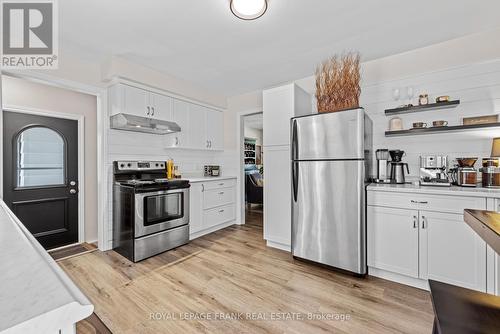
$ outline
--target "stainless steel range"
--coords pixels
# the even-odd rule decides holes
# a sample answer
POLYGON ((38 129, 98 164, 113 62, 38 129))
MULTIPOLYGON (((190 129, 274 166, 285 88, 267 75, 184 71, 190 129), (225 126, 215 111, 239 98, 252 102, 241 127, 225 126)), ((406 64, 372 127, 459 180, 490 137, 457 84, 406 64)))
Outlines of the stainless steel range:
POLYGON ((165 161, 114 161, 113 213, 113 249, 129 259, 136 262, 182 245, 189 242, 189 182, 185 180, 166 180, 165 161))

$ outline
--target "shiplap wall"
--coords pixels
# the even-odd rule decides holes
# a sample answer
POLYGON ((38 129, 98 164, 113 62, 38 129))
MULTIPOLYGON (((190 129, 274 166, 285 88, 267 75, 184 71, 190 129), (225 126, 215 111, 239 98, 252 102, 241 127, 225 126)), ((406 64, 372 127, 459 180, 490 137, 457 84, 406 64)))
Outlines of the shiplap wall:
POLYGON ((111 248, 112 236, 112 198, 113 170, 113 161, 126 160, 143 160, 164 161, 168 159, 173 159, 175 164, 179 166, 180 173, 184 176, 199 177, 203 175, 203 166, 212 164, 217 165, 221 165, 222 173, 226 175, 237 175, 238 166, 234 159, 235 151, 227 151, 221 152, 198 150, 174 149, 165 148, 166 136, 126 131, 108 129, 108 152, 107 159, 108 187, 107 220, 106 224, 108 232, 108 247, 111 248))
MULTIPOLYGON (((431 102, 439 95, 450 95, 451 99, 460 99, 461 103, 457 108, 420 112, 398 115, 403 121, 404 128, 410 128, 413 122, 422 121, 431 126, 433 120, 446 120, 451 125, 461 125, 463 117, 496 114, 500 114, 500 60, 480 63, 416 75, 396 80, 362 85, 361 104, 373 121, 374 133, 374 151, 379 148, 401 149, 408 153, 404 160, 409 163, 410 176, 418 177, 419 164, 418 159, 420 155, 431 154, 449 155, 450 160, 460 156, 489 157, 491 148, 491 138, 500 136, 500 131, 486 130, 481 131, 401 137, 385 137, 384 132, 388 130, 390 117, 385 116, 384 110, 408 103, 406 96, 406 87, 413 87, 415 96, 412 102, 414 105, 418 104, 418 94, 428 92, 431 102), (400 101, 395 101, 393 97, 394 88, 400 88, 401 96, 400 101)), ((480 165, 478 161, 476 168, 480 165)))

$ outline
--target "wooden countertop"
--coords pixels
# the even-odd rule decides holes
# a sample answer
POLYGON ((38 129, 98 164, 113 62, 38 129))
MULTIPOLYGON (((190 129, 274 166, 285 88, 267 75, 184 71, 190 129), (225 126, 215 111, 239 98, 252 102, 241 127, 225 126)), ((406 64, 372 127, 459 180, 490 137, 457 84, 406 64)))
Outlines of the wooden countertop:
POLYGON ((500 297, 435 281, 429 279, 429 283, 435 316, 435 329, 434 333, 447 334, 465 334, 478 333, 486 334, 499 332, 500 324, 500 297))
POLYGON ((467 224, 489 245, 498 253, 500 254, 500 213, 489 211, 482 210, 464 209, 464 219, 467 224))

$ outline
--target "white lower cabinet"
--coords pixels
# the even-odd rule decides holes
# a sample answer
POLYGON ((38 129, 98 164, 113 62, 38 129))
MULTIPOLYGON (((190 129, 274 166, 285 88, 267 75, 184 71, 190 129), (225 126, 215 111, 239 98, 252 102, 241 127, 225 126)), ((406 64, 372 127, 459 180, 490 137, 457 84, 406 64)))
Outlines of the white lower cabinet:
MULTIPOLYGON (((385 200, 378 202, 369 196, 381 199, 385 197, 373 191, 368 191, 367 222, 367 245, 369 273, 381 277, 395 280, 401 283, 423 287, 428 279, 439 281, 480 291, 487 291, 487 244, 464 222, 462 213, 465 208, 486 209, 486 199, 473 198, 469 203, 451 196, 440 196, 439 201, 447 211, 453 211, 453 213, 395 207, 388 207, 389 203, 385 200)), ((399 193, 399 202, 412 202, 409 198, 412 194, 399 193)), ((425 198, 421 197, 418 201, 427 204, 425 198)), ((437 206, 432 209, 438 210, 437 206)))
POLYGON ((418 211, 413 210, 368 206, 367 213, 369 220, 367 228, 368 234, 368 266, 399 273, 416 278, 418 277, 419 256, 418 233, 418 211))
POLYGON ((463 221, 463 215, 421 211, 420 216, 420 279, 430 279, 481 291, 486 291, 486 243, 463 221))
POLYGON ((291 247, 291 182, 290 177, 291 171, 289 146, 276 147, 264 147, 264 164, 266 167, 266 180, 264 186, 264 238, 269 246, 289 251, 291 247))
POLYGON ((215 231, 230 225, 236 220, 236 193, 235 191, 236 179, 225 179, 225 180, 201 182, 195 182, 191 183, 190 194, 190 239, 194 239, 201 236, 215 231))

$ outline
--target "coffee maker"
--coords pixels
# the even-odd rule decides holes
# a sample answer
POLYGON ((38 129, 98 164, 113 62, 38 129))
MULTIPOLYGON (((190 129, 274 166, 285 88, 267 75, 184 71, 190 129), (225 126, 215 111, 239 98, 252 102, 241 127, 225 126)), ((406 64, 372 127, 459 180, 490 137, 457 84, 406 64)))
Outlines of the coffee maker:
POLYGON ((444 186, 448 187, 451 186, 448 176, 447 167, 448 169, 448 157, 439 155, 429 155, 425 156, 420 156, 420 186, 444 186))
POLYGON ((389 161, 389 150, 387 149, 377 149, 376 151, 377 167, 377 178, 373 181, 376 183, 390 183, 388 167, 389 161))
POLYGON ((390 179, 390 183, 399 184, 405 184, 405 168, 406 166, 406 171, 409 175, 409 168, 407 163, 402 162, 402 158, 405 154, 405 152, 401 150, 390 150, 389 153, 391 157, 391 163, 390 161, 391 168, 390 179))

